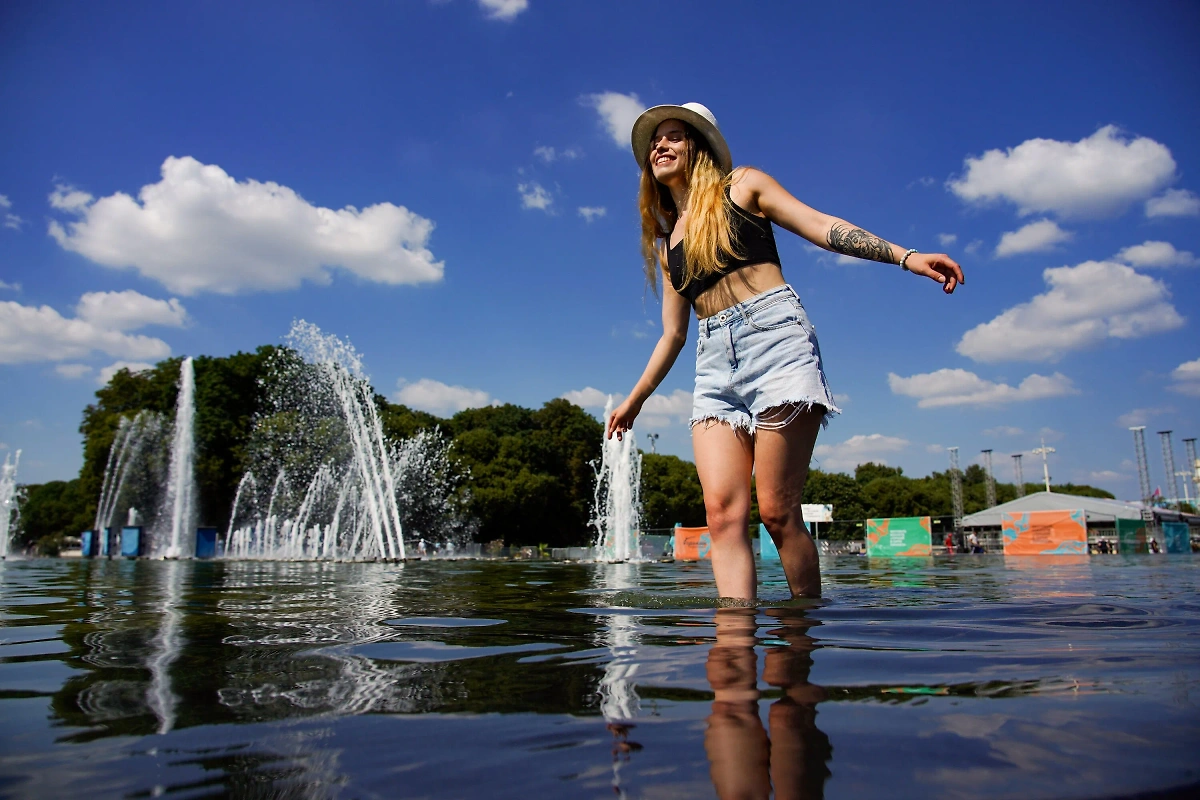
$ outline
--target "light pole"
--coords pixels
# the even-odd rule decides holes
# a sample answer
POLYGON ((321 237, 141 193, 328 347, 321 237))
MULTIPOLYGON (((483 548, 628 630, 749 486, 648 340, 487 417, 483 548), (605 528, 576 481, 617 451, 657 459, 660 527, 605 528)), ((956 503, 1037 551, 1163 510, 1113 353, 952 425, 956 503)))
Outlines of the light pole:
POLYGON ((1031 453, 1037 455, 1041 454, 1043 458, 1044 476, 1046 491, 1050 493, 1050 480, 1048 470, 1048 462, 1047 458, 1048 454, 1056 452, 1054 448, 1045 446, 1044 435, 1041 439, 1041 447, 1032 450, 1031 453))
POLYGON ((656 442, 659 437, 659 433, 647 433, 646 436, 649 441, 650 447, 652 454, 656 454, 656 442))

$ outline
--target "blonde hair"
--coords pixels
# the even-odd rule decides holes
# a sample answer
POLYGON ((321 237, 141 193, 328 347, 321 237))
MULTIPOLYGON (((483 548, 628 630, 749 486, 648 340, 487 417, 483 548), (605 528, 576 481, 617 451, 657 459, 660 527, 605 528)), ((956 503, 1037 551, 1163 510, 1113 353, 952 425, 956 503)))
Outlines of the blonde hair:
MULTIPOLYGON (((683 285, 720 271, 727 258, 739 258, 739 244, 730 224, 731 200, 728 191, 732 176, 723 173, 707 140, 691 125, 683 123, 688 144, 686 162, 689 211, 683 234, 684 263, 683 268, 683 285)), ((642 226, 641 245, 647 281, 657 295, 657 278, 664 266, 660 241, 669 244, 669 237, 679 215, 669 189, 654 178, 650 163, 652 150, 645 155, 640 182, 638 202, 642 226)))

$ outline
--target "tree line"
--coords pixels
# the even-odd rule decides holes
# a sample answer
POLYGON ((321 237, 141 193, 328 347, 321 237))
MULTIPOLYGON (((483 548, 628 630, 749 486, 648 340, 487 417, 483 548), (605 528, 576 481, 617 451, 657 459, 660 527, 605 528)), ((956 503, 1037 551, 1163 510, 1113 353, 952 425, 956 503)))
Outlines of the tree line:
MULTIPOLYGON (((466 510, 478 521, 477 540, 512 544, 583 545, 595 538, 591 524, 595 471, 601 452, 603 426, 591 414, 559 397, 534 410, 510 404, 465 410, 444 418, 394 403, 376 393, 374 399, 386 436, 397 442, 427 430, 449 439, 454 464, 466 474, 466 510)), ((144 372, 118 371, 96 394, 96 400, 85 408, 80 427, 84 460, 77 478, 21 487, 15 546, 56 553, 64 538, 92 527, 106 467, 121 418, 146 410, 173 416, 181 359, 169 359, 144 372)), ((280 348, 265 345, 254 352, 195 359, 195 444, 200 523, 225 531, 239 480, 249 465, 251 436, 273 379, 270 365, 280 348)), ((821 533, 836 538, 860 538, 861 521, 869 517, 951 515, 950 473, 937 471, 923 478, 907 478, 900 468, 871 463, 857 466, 854 475, 812 468, 804 494, 805 503, 832 503, 837 523, 821 533)), ((674 456, 644 453, 642 473, 643 528, 705 525, 702 492, 694 464, 674 456)), ((963 474, 964 508, 968 514, 985 508, 985 473, 973 464, 963 474)), ((1056 491, 1101 497, 1113 496, 1093 487, 1067 484, 1053 487, 1056 491)), ((996 483, 998 502, 1016 498, 1015 485, 996 483)), ((757 507, 753 506, 751 524, 757 527, 757 507)), ((1039 491, 1038 484, 1026 484, 1026 492, 1039 491)))

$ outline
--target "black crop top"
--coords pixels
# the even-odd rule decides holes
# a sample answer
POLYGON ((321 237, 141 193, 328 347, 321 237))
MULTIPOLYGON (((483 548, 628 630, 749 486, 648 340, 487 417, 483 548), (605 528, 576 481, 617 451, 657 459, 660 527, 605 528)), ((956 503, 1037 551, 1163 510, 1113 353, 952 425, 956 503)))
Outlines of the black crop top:
POLYGON ((723 264, 721 270, 693 280, 684 287, 684 249, 682 240, 668 251, 668 269, 672 285, 677 292, 689 300, 694 308, 698 296, 721 280, 726 275, 743 267, 764 263, 781 265, 771 223, 768 219, 756 216, 731 201, 734 212, 731 218, 731 226, 743 253, 744 258, 731 258, 723 264))

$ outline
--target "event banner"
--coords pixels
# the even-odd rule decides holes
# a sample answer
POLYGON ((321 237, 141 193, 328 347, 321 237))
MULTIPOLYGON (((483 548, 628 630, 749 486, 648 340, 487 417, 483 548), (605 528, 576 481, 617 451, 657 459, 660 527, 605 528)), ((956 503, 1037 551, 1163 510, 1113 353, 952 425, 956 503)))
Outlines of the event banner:
POLYGON ((1189 526, 1183 522, 1163 522, 1162 527, 1165 553, 1174 554, 1191 553, 1190 535, 1189 526))
POLYGON ((1149 552, 1148 545, 1148 540, 1145 521, 1140 519, 1124 519, 1118 518, 1115 522, 1118 541, 1118 553, 1123 554, 1144 554, 1149 552))
POLYGON ((694 561, 711 558, 711 541, 708 527, 698 527, 692 528, 674 527, 674 559, 684 561, 694 561))
POLYGON ((931 556, 931 518, 925 517, 868 519, 866 528, 867 556, 891 557, 896 556, 931 556))
POLYGON ((1087 555, 1087 535, 1086 516, 1083 508, 1074 510, 1022 512, 1001 512, 1002 539, 1005 555, 1087 555))
POLYGON ((831 523, 833 519, 832 504, 802 504, 802 515, 804 523, 810 523, 814 522, 821 523, 831 523))

